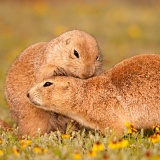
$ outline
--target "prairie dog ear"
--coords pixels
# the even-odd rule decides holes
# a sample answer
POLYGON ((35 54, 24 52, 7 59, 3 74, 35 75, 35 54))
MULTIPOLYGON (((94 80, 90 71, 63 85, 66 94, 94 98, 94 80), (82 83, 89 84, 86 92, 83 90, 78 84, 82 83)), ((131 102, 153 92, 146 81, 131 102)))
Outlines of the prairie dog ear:
POLYGON ((67 38, 62 41, 62 42, 64 45, 68 45, 71 41, 71 38, 67 38))

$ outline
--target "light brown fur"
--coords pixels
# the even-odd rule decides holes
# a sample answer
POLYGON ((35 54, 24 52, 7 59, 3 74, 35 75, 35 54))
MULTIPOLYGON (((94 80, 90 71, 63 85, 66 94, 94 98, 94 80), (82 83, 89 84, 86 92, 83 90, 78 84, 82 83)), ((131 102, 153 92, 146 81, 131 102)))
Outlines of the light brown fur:
POLYGON ((49 42, 42 42, 31 46, 24 51, 15 61, 12 65, 7 75, 6 79, 5 90, 6 98, 10 106, 11 113, 14 119, 18 124, 21 136, 26 134, 32 136, 36 134, 38 129, 40 129, 42 134, 44 133, 48 133, 52 130, 58 130, 65 131, 66 124, 71 120, 69 118, 52 112, 47 112, 43 110, 37 108, 32 104, 29 101, 26 96, 26 94, 29 88, 36 83, 50 77, 59 75, 72 76, 82 78, 88 78, 95 75, 99 74, 101 71, 101 55, 97 43, 93 37, 82 31, 74 30, 65 33, 49 42), (74 53, 74 49, 79 53, 78 58, 74 53))
POLYGON ((149 54, 151 55, 141 55, 133 57, 123 61, 104 73, 103 75, 90 78, 91 79, 84 80, 71 77, 55 77, 51 79, 48 79, 33 86, 29 91, 29 97, 31 102, 36 104, 36 106, 43 109, 49 111, 53 111, 65 115, 74 119, 79 122, 85 126, 95 129, 100 129, 103 133, 105 128, 109 128, 114 130, 117 135, 122 135, 125 125, 124 127, 125 122, 129 122, 133 124, 137 129, 144 128, 149 128, 156 124, 160 126, 160 55, 149 54), (43 86, 46 82, 50 82, 51 84, 45 87, 43 86))

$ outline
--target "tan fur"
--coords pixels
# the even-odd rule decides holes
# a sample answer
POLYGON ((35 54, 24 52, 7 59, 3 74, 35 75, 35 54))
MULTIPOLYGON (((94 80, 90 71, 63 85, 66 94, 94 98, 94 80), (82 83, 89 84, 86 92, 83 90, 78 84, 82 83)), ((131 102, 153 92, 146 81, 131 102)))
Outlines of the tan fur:
POLYGON ((51 79, 48 79, 35 85, 29 91, 29 97, 31 102, 37 104, 37 107, 41 108, 48 111, 53 111, 65 115, 74 119, 84 125, 91 128, 95 129, 99 129, 103 132, 105 128, 109 127, 109 128, 114 130, 118 136, 122 134, 124 130, 124 126, 125 122, 129 122, 133 124, 137 129, 144 128, 149 128, 156 124, 160 126, 160 55, 149 54, 151 55, 141 55, 133 57, 123 61, 104 73, 103 75, 90 78, 91 79, 84 80, 71 77, 55 77, 51 79), (47 87, 42 86, 47 82, 54 83, 47 87))
POLYGON ((20 132, 23 135, 27 134, 31 136, 35 135, 38 129, 41 129, 41 133, 49 132, 52 130, 58 130, 64 131, 67 123, 71 120, 64 116, 55 113, 47 112, 43 110, 36 108, 33 104, 29 103, 29 101, 26 96, 26 94, 29 88, 36 83, 43 80, 43 79, 57 75, 75 76, 81 78, 88 78, 95 75, 99 74, 101 70, 101 55, 97 43, 93 37, 82 31, 74 30, 65 33, 49 42, 42 42, 31 46, 24 51, 15 61, 11 67, 7 75, 6 79, 5 90, 6 98, 11 108, 11 113, 14 119, 18 124, 20 132), (79 53, 79 59, 74 54, 74 49, 79 53))

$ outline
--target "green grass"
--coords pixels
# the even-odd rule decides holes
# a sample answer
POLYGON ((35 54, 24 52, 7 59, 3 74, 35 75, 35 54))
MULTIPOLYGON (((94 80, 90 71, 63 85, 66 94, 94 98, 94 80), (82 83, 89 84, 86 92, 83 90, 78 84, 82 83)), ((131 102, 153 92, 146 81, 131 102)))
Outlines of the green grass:
POLYGON ((157 142, 153 144, 147 137, 144 137, 142 132, 131 136, 127 136, 122 139, 128 141, 128 145, 124 147, 121 144, 120 148, 114 149, 109 147, 109 143, 113 141, 113 138, 116 142, 116 140, 109 131, 104 137, 101 133, 92 131, 87 132, 83 130, 76 132, 73 131, 65 137, 61 133, 57 132, 53 132, 48 135, 38 136, 38 133, 36 138, 32 138, 27 137, 22 140, 18 138, 18 132, 16 129, 13 131, 1 131, 0 148, 0 159, 7 160, 12 160, 16 159, 25 160, 33 159, 42 160, 46 159, 65 160, 92 160, 90 159, 97 160, 108 160, 106 159, 113 160, 136 160, 140 159, 145 160, 159 160, 160 156, 160 146, 157 142))
MULTIPOLYGON (((94 36, 98 41, 103 57, 103 65, 105 69, 107 69, 122 60, 137 54, 146 53, 160 53, 160 30, 159 32, 160 24, 159 18, 160 16, 160 2, 156 1, 153 3, 141 3, 138 1, 109 1, 101 0, 90 1, 62 2, 40 1, 36 0, 32 2, 5 0, 7 1, 1 1, 0 10, 0 118, 10 123, 14 123, 10 115, 8 106, 5 100, 4 89, 5 76, 9 67, 15 58, 26 48, 30 45, 42 41, 48 41, 66 31, 74 29, 84 30, 94 36)), ((111 136, 103 136, 96 132, 90 133, 76 132, 72 132, 70 138, 61 138, 61 134, 54 133, 33 139, 31 146, 28 146, 23 150, 17 135, 17 130, 16 130, 9 132, 2 131, 0 137, 2 140, 2 144, 0 144, 3 154, 0 159, 61 159, 73 159, 74 154, 77 152, 83 157, 81 159, 109 159, 116 159, 121 160, 136 159, 158 159, 157 156, 160 155, 160 146, 158 143, 154 144, 151 143, 146 136, 142 138, 141 133, 135 138, 126 138, 130 141, 126 148, 114 150, 108 148, 108 145, 111 139, 111 136), (92 157, 88 156, 88 152, 97 141, 101 142, 105 147, 105 151, 99 152, 96 157, 92 157), (47 149, 47 153, 34 153, 33 148, 37 145, 43 149, 47 149), (11 149, 15 147, 18 149, 18 155, 11 149)))

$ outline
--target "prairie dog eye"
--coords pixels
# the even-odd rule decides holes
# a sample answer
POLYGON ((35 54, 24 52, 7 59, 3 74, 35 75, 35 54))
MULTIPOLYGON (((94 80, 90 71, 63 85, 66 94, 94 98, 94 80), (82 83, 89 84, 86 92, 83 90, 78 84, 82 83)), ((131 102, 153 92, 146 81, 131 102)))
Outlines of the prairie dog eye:
POLYGON ((54 83, 50 82, 46 82, 43 86, 43 87, 47 87, 52 85, 54 83))
POLYGON ((79 54, 75 49, 74 51, 74 55, 78 58, 79 58, 79 54))

